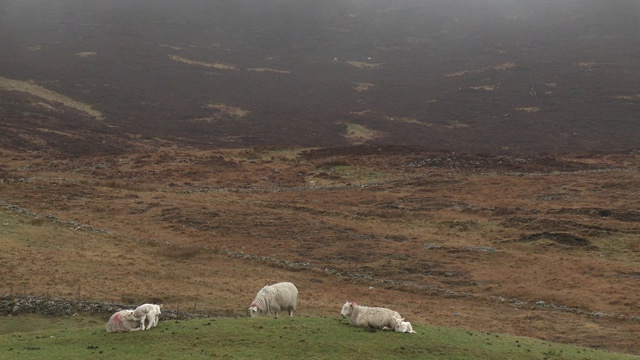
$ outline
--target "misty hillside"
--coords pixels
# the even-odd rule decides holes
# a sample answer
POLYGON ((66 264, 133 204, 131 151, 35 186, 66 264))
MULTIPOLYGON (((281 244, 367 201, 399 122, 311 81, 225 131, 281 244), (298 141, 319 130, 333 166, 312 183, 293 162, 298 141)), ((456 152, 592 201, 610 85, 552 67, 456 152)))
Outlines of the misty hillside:
POLYGON ((158 137, 198 145, 228 147, 255 146, 342 146, 365 143, 416 145, 427 149, 478 152, 515 152, 610 151, 637 147, 640 139, 640 1, 555 0, 328 0, 318 1, 270 0, 0 0, 0 146, 30 149, 51 147, 66 152, 119 151, 127 147, 126 138, 158 137))

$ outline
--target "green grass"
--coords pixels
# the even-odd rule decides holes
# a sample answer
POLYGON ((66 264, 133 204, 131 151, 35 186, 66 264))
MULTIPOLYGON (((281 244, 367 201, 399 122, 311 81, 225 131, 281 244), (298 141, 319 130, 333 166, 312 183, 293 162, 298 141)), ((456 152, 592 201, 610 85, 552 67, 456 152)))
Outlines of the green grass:
POLYGON ((209 359, 213 358, 236 359, 447 359, 564 359, 568 360, 640 359, 640 357, 539 341, 527 338, 413 324, 418 334, 404 334, 378 331, 372 332, 349 326, 346 321, 335 318, 282 318, 277 320, 270 318, 234 318, 176 321, 162 319, 159 326, 148 331, 125 333, 106 333, 104 328, 105 320, 92 317, 53 318, 31 315, 0 318, 0 359, 50 359, 209 359))

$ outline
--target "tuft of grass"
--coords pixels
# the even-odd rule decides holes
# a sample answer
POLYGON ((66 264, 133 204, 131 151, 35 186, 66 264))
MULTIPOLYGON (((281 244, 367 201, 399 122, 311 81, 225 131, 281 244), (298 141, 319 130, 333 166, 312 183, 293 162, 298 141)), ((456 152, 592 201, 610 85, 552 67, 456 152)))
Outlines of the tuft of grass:
POLYGON ((321 169, 331 170, 332 169, 341 169, 345 168, 350 167, 350 165, 346 160, 338 159, 332 159, 334 160, 325 161, 319 164, 316 164, 316 168, 321 169))
POLYGON ((188 59, 175 55, 168 55, 171 60, 191 65, 201 66, 205 67, 209 67, 222 70, 238 70, 236 66, 231 64, 227 64, 218 62, 213 63, 201 61, 192 60, 188 59))
POLYGON ((362 125, 353 123, 346 123, 346 133, 344 136, 353 144, 361 144, 369 140, 371 140, 384 136, 381 132, 374 130, 368 128, 362 125))
POLYGON ((45 219, 38 217, 36 218, 32 218, 29 222, 31 225, 36 226, 41 226, 45 223, 45 219))
POLYGON ((156 190, 156 189, 153 185, 149 184, 130 183, 117 179, 112 179, 108 180, 99 180, 95 182, 95 186, 100 187, 104 187, 121 190, 127 190, 137 192, 152 192, 156 190))
POLYGON ((296 160, 302 151, 302 149, 293 147, 275 146, 256 146, 252 148, 244 150, 239 153, 239 158, 251 161, 273 161, 275 160, 287 162, 296 160))
POLYGON ((0 321, 0 351, 3 358, 65 360, 97 358, 137 359, 141 358, 158 359, 228 358, 233 359, 392 359, 396 358, 451 359, 568 359, 595 360, 640 359, 640 357, 573 346, 545 342, 528 338, 414 324, 417 334, 404 334, 392 332, 370 331, 348 325, 345 320, 334 318, 308 318, 300 317, 275 319, 271 318, 226 318, 177 321, 173 320, 161 320, 159 326, 150 330, 127 333, 106 333, 104 326, 106 319, 84 316, 65 318, 50 318, 31 316, 3 317, 0 321))
POLYGON ((169 247, 163 247, 157 251, 157 254, 164 257, 181 260, 187 260, 195 257, 201 254, 203 250, 201 247, 190 246, 182 247, 171 246, 169 247))

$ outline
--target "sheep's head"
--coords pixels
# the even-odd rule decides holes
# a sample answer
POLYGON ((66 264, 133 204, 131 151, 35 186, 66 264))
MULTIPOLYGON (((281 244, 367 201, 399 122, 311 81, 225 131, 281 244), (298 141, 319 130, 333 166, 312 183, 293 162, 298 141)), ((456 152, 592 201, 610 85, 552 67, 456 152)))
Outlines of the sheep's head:
POLYGON ((133 317, 135 318, 133 310, 127 310, 129 309, 121 311, 121 316, 126 319, 132 318, 133 317))
POLYGON ((395 326, 394 327, 396 332, 404 332, 405 328, 404 322, 405 318, 394 318, 395 322, 395 326))
POLYGON ((259 309, 257 304, 253 302, 247 310, 247 315, 250 317, 255 317, 258 315, 259 309))
POLYGON ((354 305, 358 305, 354 303, 347 301, 343 306, 341 310, 341 314, 343 317, 347 317, 351 315, 353 311, 354 305))
POLYGON ((136 317, 133 311, 129 312, 128 311, 125 315, 124 313, 124 319, 127 321, 132 321, 136 322, 141 320, 145 316, 140 317, 136 317))

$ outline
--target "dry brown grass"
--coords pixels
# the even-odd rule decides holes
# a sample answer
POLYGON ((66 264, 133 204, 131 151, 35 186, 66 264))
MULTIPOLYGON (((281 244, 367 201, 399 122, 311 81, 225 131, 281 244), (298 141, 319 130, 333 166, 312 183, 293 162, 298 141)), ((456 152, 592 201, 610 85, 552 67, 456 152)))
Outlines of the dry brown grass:
POLYGON ((238 70, 236 66, 219 62, 206 62, 202 61, 192 60, 176 55, 169 55, 169 58, 174 61, 192 65, 207 67, 222 70, 238 70))
POLYGON ((136 192, 142 192, 153 191, 156 189, 153 184, 129 182, 118 179, 112 179, 108 180, 95 180, 95 186, 100 187, 105 187, 113 189, 117 189, 128 190, 136 192))
POLYGON ((291 72, 287 70, 280 70, 268 68, 248 68, 247 71, 258 72, 266 72, 282 74, 290 74, 291 72))
POLYGON ((467 74, 480 73, 486 72, 492 70, 510 70, 517 67, 516 63, 510 62, 505 63, 491 66, 484 67, 479 69, 469 70, 463 70, 452 73, 446 74, 445 77, 452 77, 463 76, 467 74))
POLYGON ((353 111, 349 112, 349 114, 354 115, 360 116, 364 116, 368 114, 372 114, 376 113, 372 110, 368 109, 368 110, 357 111, 353 111))
POLYGON ((97 54, 97 52, 89 51, 85 52, 78 52, 75 54, 76 56, 84 58, 85 57, 89 57, 96 56, 97 54))
POLYGON ((376 85, 372 83, 367 83, 357 82, 352 86, 354 90, 358 91, 359 92, 367 91, 374 87, 376 85))
POLYGON ((203 253, 203 249, 200 247, 188 246, 180 247, 167 246, 159 248, 156 255, 176 260, 189 260, 203 253))
POLYGON ((517 111, 522 111, 528 113, 534 113, 540 111, 540 107, 535 106, 533 107, 519 107, 514 109, 517 111))
POLYGON ((492 91, 495 90, 495 85, 483 85, 481 86, 477 86, 471 87, 471 89, 478 90, 492 91))
POLYGON ((384 65, 381 63, 373 63, 358 61, 347 61, 347 64, 362 69, 378 69, 382 67, 384 65))
POLYGON ((210 103, 206 105, 206 108, 216 110, 228 115, 236 117, 243 117, 250 113, 250 111, 237 107, 235 107, 223 104, 215 103, 210 103))
POLYGON ((362 125, 353 123, 346 123, 347 127, 345 137, 353 144, 361 144, 367 141, 383 136, 383 133, 368 128, 362 125))
POLYGON ((446 125, 443 127, 450 129, 454 129, 465 128, 469 127, 469 125, 459 121, 454 120, 450 120, 448 125, 446 125))
POLYGON ((82 112, 89 116, 93 117, 98 120, 103 120, 104 118, 102 113, 92 108, 92 106, 75 100, 66 96, 50 90, 31 82, 0 77, 0 89, 8 91, 16 91, 28 93, 48 101, 61 103, 64 105, 82 112))
POLYGON ((398 122, 402 123, 415 124, 426 126, 432 126, 432 124, 427 122, 422 122, 417 119, 418 118, 407 117, 403 117, 387 116, 386 119, 393 122, 398 122))
POLYGON ((5 250, 0 269, 4 289, 62 297, 75 297, 79 285, 83 298, 112 301, 158 299, 171 309, 197 303, 200 309, 241 315, 257 290, 267 284, 288 279, 299 286, 301 299, 300 315, 338 316, 340 306, 347 298, 366 304, 394 307, 413 321, 500 333, 504 332, 550 340, 636 353, 639 308, 638 269, 640 258, 637 199, 640 195, 638 154, 588 155, 528 159, 428 153, 393 153, 382 147, 327 150, 263 148, 232 150, 198 150, 170 146, 143 153, 128 153, 102 167, 84 166, 106 162, 99 156, 67 160, 54 168, 49 154, 2 152, 7 160, 3 171, 29 182, 5 182, 0 199, 40 216, 24 214, 11 207, 0 207, 0 244, 5 250), (84 181, 52 181, 50 177, 77 179, 82 168, 84 181))

